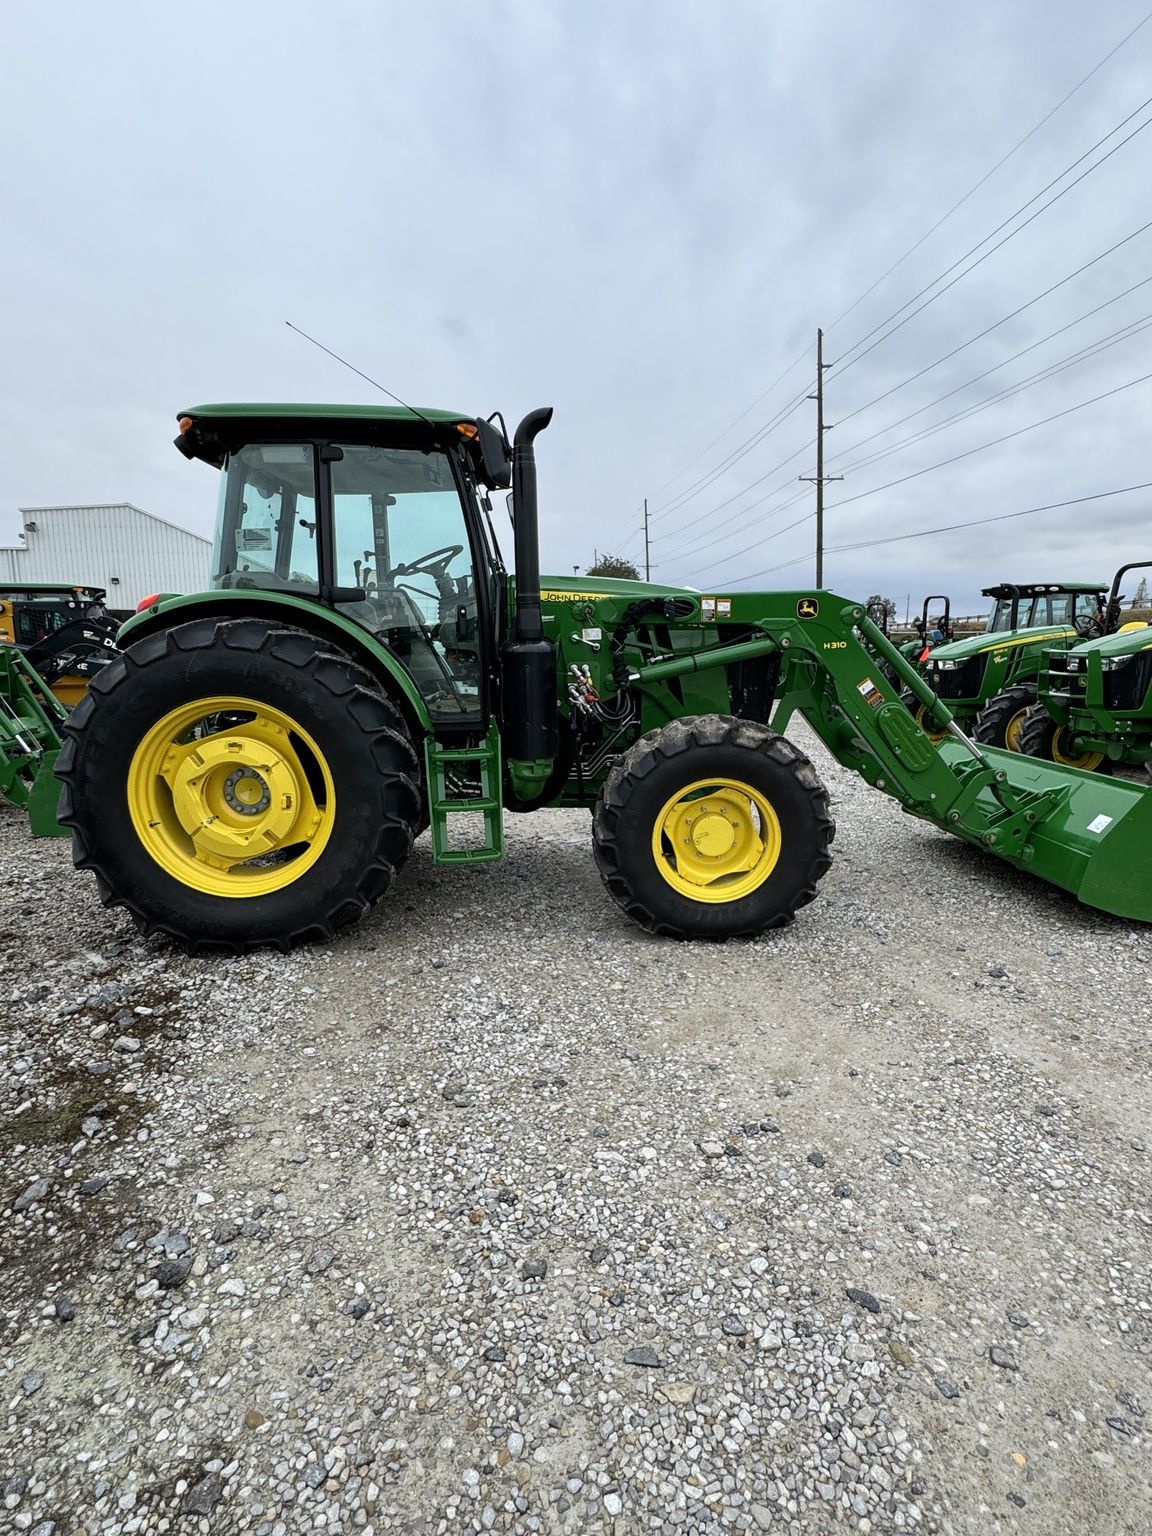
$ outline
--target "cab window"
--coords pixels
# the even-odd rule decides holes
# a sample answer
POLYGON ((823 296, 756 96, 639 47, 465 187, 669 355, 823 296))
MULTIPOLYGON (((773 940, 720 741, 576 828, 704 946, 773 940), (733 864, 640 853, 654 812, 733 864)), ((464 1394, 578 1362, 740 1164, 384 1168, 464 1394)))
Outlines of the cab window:
POLYGON ((229 456, 221 483, 221 502, 214 554, 214 587, 258 587, 318 593, 314 448, 305 444, 248 445, 229 456))

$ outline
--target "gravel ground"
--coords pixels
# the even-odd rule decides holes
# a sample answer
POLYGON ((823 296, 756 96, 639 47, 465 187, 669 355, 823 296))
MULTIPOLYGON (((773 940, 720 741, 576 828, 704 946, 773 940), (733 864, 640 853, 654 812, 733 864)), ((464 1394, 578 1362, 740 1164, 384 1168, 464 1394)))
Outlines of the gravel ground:
POLYGON ((67 844, 32 842, 16 812, 0 812, 0 1151, 0 1527, 40 1536, 326 1532, 1034 1532, 1052 1536, 1152 1531, 1148 1153, 1152 931, 1103 917, 912 820, 813 750, 839 819, 833 870, 793 928, 754 943, 693 947, 650 938, 627 924, 599 886, 585 813, 510 818, 508 860, 474 869, 436 869, 424 840, 390 900, 339 945, 292 956, 193 961, 137 936, 70 867, 67 844))

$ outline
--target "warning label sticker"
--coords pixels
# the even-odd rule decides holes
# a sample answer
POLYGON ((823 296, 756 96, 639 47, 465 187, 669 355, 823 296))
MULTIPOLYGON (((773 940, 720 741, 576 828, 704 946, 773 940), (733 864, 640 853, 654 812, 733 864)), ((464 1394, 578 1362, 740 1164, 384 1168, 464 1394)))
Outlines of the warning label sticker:
POLYGON ((857 690, 871 707, 878 707, 883 701, 883 695, 871 678, 865 678, 856 685, 857 690))
POLYGON ((1088 825, 1088 831, 1098 834, 1104 831, 1112 822, 1114 818, 1105 814, 1101 813, 1094 818, 1088 825))

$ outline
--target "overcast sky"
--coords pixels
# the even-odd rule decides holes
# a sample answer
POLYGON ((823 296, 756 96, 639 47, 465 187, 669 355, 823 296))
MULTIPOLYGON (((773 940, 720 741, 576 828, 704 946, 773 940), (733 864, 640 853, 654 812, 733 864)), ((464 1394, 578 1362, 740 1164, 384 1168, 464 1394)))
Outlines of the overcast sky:
MULTIPOLYGON (((500 0, 475 5, 203 0, 193 8, 120 0, 108 7, 25 6, 6 10, 3 179, 0 539, 16 534, 18 506, 127 500, 201 533, 211 529, 216 477, 171 447, 177 409, 213 399, 382 400, 284 325, 289 318, 414 404, 517 417, 539 403, 557 407, 539 450, 544 567, 564 571, 609 548, 642 558, 639 505, 650 498, 654 576, 712 590, 803 586, 812 579, 811 554, 811 486, 815 407, 806 402, 714 479, 679 501, 812 383, 817 325, 833 364, 1135 111, 1133 119, 1027 210, 1030 214, 1151 116, 1152 21, 845 319, 836 320, 1146 15, 1146 0, 978 0, 947 8, 912 0, 815 0, 812 4, 500 0)), ((1152 556, 1151 490, 945 535, 838 553, 835 546, 997 515, 1148 481, 1150 380, 925 475, 915 472, 1152 373, 1150 329, 828 487, 826 584, 851 596, 949 591, 965 612, 990 580, 1107 576, 1121 560, 1152 556)), ((1152 126, 880 346, 826 379, 829 474, 1152 316, 1152 282, 1013 361, 1009 358, 1152 274, 1152 229, 878 405, 869 404, 1152 219, 1152 126), (854 444, 927 405, 914 419, 851 453, 854 444), (1006 366, 934 407, 930 403, 999 363, 1006 366)))

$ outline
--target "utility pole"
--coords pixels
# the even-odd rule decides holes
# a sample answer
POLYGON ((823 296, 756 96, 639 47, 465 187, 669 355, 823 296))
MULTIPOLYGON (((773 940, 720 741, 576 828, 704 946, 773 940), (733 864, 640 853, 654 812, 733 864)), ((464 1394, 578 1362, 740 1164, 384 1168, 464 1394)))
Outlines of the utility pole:
POLYGON ((646 496, 643 502, 644 524, 644 540, 645 580, 650 582, 650 564, 649 531, 648 504, 646 496))
POLYGON ((801 481, 815 484, 816 492, 815 584, 817 588, 823 588, 823 568, 824 536, 823 519, 824 507, 823 492, 825 483, 842 480, 844 476, 824 476, 823 440, 825 431, 824 411, 823 372, 832 365, 823 362, 823 331, 817 328, 817 373, 816 392, 806 398, 816 400, 817 410, 816 464, 816 475, 812 477, 800 476, 801 481))

